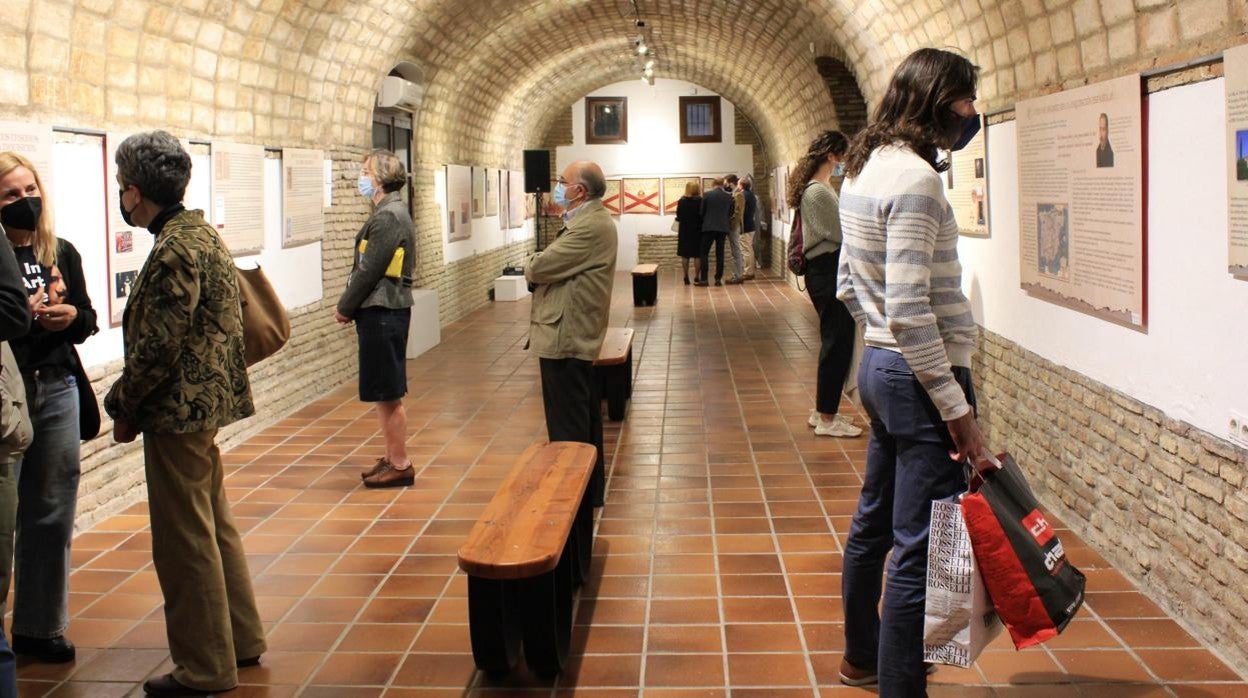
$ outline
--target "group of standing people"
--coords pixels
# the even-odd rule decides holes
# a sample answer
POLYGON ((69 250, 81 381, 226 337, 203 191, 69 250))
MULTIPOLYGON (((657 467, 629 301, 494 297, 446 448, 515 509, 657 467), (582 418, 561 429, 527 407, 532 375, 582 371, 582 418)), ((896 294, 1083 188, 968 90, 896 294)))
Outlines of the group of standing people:
POLYGON ((715 286, 722 286, 724 271, 724 245, 727 240, 732 257, 732 276, 726 283, 737 284, 755 278, 754 237, 758 227, 759 206, 750 175, 741 177, 731 174, 713 180, 711 188, 703 192, 700 182, 690 181, 677 205, 676 220, 678 229, 677 254, 682 260, 685 284, 690 285, 689 267, 691 259, 695 266, 694 286, 709 286, 709 256, 712 246, 716 252, 715 286))
MULTIPOLYGON (((254 413, 244 353, 242 320, 236 272, 229 250, 201 213, 181 204, 191 175, 191 159, 176 138, 160 130, 127 137, 116 149, 118 206, 124 222, 153 234, 152 250, 132 284, 123 318, 124 368, 102 403, 113 420, 113 439, 127 444, 142 434, 154 566, 164 599, 165 624, 174 670, 143 683, 146 695, 166 698, 207 695, 236 687, 238 668, 257 665, 267 647, 242 543, 225 494, 223 469, 215 439, 220 428, 254 413)), ((67 637, 70 552, 80 474, 80 441, 96 437, 101 425, 99 405, 75 348, 99 329, 77 249, 55 235, 48 192, 35 166, 19 153, 0 152, 0 220, 7 243, 0 243, 0 553, 0 618, 12 574, 15 599, 10 643, 0 627, 0 698, 16 697, 15 653, 47 664, 74 661, 77 649, 67 637)), ((360 398, 377 404, 387 452, 363 477, 366 487, 411 485, 414 476, 405 450, 406 420, 401 400, 406 391, 405 354, 416 251, 412 221, 398 192, 407 181, 405 167, 393 153, 374 150, 364 160, 358 188, 374 209, 357 237, 353 270, 334 316, 341 324, 355 323, 360 345, 360 398)))

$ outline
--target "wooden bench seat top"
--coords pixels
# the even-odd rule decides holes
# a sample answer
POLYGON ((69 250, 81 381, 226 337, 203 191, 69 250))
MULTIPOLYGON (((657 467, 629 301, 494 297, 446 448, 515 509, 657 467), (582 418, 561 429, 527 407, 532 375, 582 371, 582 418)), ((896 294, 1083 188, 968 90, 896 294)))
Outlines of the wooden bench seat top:
POLYGON ((529 578, 553 570, 557 565, 574 522, 597 458, 595 446, 573 442, 537 443, 526 449, 470 532, 467 540, 458 551, 459 567, 471 576, 496 580, 529 578))
POLYGON ((649 276, 657 274, 658 264, 640 264, 633 268, 632 274, 635 276, 649 276))
POLYGON ((626 361, 631 345, 634 332, 633 328, 621 328, 613 327, 608 328, 597 358, 594 362, 593 366, 608 366, 622 364, 626 361))

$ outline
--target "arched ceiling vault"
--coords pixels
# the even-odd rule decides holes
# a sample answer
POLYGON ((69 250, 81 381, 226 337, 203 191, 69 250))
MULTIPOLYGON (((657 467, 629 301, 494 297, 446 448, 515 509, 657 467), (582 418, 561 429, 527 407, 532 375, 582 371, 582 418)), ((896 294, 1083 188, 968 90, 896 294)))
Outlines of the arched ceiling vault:
MULTIPOLYGON (((461 133, 459 141, 432 148, 445 158, 510 158, 518 148, 538 140, 552 116, 589 91, 606 84, 639 77, 641 62, 633 48, 631 18, 620 16, 611 3, 596 5, 581 2, 547 3, 539 8, 503 3, 493 9, 488 1, 474 14, 490 16, 491 9, 500 12, 486 30, 445 57, 446 67, 432 71, 429 98, 438 108, 422 116, 422 134, 442 133, 453 123, 468 123, 473 133, 461 133), (493 152, 479 151, 489 142, 493 152)), ((835 113, 811 56, 809 46, 827 43, 816 17, 799 4, 777 5, 770 30, 754 16, 722 1, 694 0, 680 7, 689 16, 646 14, 646 35, 656 50, 656 75, 698 83, 730 99, 757 125, 768 146, 779 152, 791 151, 816 128, 835 125, 835 113), (691 17, 705 14, 714 21, 692 22, 691 17)), ((409 47, 410 54, 420 58, 422 47, 418 42, 409 47)))
MULTIPOLYGON (((429 81, 422 131, 426 152, 450 159, 513 162, 519 147, 533 144, 553 116, 587 91, 640 72, 629 40, 635 33, 629 0, 169 0, 165 2, 105 0, 25 0, 9 8, 0 38, 14 48, 0 64, 0 113, 94 128, 168 127, 182 134, 350 149, 365 147, 374 96, 382 78, 397 61, 409 60, 420 66, 429 81)), ((1118 0, 637 0, 658 55, 657 75, 699 83, 733 100, 754 123, 776 158, 791 158, 814 130, 835 122, 813 63, 816 55, 836 56, 851 70, 868 104, 876 102, 895 64, 920 46, 949 46, 966 52, 982 69, 980 96, 989 108, 1044 91, 1213 53, 1243 41, 1248 2, 1214 0, 1136 3, 1118 0)))

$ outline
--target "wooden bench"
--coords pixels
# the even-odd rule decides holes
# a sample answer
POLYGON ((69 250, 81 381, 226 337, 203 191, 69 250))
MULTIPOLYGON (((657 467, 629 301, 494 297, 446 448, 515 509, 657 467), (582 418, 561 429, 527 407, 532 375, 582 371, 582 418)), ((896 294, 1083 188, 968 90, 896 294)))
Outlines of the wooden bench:
POLYGON ((626 401, 631 398, 632 378, 631 343, 635 331, 631 328, 614 328, 608 328, 598 357, 593 364, 600 388, 600 393, 608 402, 608 416, 612 421, 624 420, 626 401))
POLYGON ((657 300, 658 264, 639 264, 632 271, 634 306, 655 305, 657 300))
POLYGON ((572 626, 573 591, 588 577, 593 540, 593 508, 586 492, 597 457, 596 447, 585 443, 555 442, 535 444, 526 449, 470 532, 467 540, 458 551, 458 565, 468 576, 468 595, 471 644, 476 667, 495 677, 509 672, 516 662, 522 645, 528 668, 545 679, 561 672, 568 654, 572 626))

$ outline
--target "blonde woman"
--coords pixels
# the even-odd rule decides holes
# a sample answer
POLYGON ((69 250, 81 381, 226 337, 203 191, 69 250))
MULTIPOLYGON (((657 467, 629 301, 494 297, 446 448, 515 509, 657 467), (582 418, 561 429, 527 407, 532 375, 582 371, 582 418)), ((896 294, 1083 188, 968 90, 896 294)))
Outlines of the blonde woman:
POLYGON ((365 486, 373 488, 408 486, 414 484, 414 472, 406 451, 407 423, 402 399, 407 391, 405 364, 407 339, 413 301, 412 289, 415 260, 414 225, 400 194, 407 181, 405 167, 396 155, 388 151, 376 150, 365 156, 357 185, 359 193, 373 204, 374 210, 357 235, 355 242, 353 266, 345 289, 335 309, 335 319, 341 324, 355 324, 358 339, 360 401, 375 403, 387 453, 362 475, 365 486))
POLYGON ((702 219, 701 212, 701 189, 700 182, 691 179, 686 185, 684 194, 677 204, 676 218, 678 225, 677 254, 681 258, 685 285, 690 285, 688 270, 691 258, 695 263, 695 278, 701 278, 700 248, 702 219))
MULTIPOLYGON (((55 236, 47 192, 34 165, 19 153, 0 152, 0 220, 15 254, 28 291, 33 320, 29 333, 10 342, 26 387, 27 399, 35 437, 17 467, 16 545, 13 558, 15 586, 12 632, 14 652, 47 663, 70 662, 77 656, 74 645, 63 636, 68 626, 68 580, 71 544, 80 471, 80 440, 93 438, 99 431, 99 411, 75 348, 97 331, 95 312, 87 293, 80 255, 72 244, 55 236)), ((3 564, 3 591, 7 591, 7 556, 3 564)))

